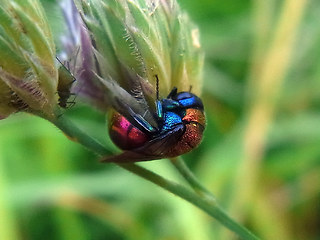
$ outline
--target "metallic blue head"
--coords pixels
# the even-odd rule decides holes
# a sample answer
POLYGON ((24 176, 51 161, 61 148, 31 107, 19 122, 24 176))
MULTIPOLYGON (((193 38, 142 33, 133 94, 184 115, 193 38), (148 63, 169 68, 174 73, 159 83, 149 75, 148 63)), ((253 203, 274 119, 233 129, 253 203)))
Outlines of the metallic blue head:
POLYGON ((198 109, 202 111, 204 110, 203 104, 201 99, 195 95, 190 92, 177 92, 177 88, 173 88, 171 92, 169 94, 166 100, 168 103, 163 102, 165 106, 166 109, 175 108, 186 109, 191 108, 198 109), (170 103, 171 100, 171 105, 170 103))
POLYGON ((189 108, 193 108, 197 109, 202 110, 204 109, 203 104, 201 99, 195 95, 189 92, 181 92, 177 94, 173 96, 172 95, 172 100, 178 101, 180 105, 186 109, 189 108))

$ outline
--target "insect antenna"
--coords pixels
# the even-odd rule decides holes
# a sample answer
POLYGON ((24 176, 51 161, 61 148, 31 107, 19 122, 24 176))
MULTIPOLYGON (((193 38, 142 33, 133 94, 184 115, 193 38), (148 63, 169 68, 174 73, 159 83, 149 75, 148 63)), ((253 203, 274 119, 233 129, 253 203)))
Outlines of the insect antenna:
POLYGON ((58 62, 67 70, 67 68, 63 62, 62 64, 62 62, 58 57, 57 55, 56 57, 55 57, 58 62))
POLYGON ((190 85, 189 90, 190 94, 192 90, 192 85, 190 85))
POLYGON ((157 74, 155 75, 156 79, 156 99, 159 100, 159 79, 157 74))

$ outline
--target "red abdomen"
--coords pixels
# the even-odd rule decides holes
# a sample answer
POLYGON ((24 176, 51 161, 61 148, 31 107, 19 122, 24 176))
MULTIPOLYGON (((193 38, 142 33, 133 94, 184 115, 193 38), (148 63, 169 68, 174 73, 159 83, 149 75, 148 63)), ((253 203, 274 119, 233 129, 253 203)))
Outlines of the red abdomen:
POLYGON ((112 115, 109 127, 109 131, 110 137, 115 144, 120 148, 124 150, 129 150, 143 146, 145 142, 149 141, 149 137, 143 132, 134 126, 123 116, 117 112, 114 112, 112 115))
POLYGON ((185 125, 186 129, 184 133, 174 146, 170 149, 166 155, 168 157, 175 157, 186 153, 197 147, 201 142, 202 141, 203 133, 206 124, 205 117, 204 113, 201 111, 197 109, 192 109, 190 108, 186 110, 186 114, 182 119, 185 125))

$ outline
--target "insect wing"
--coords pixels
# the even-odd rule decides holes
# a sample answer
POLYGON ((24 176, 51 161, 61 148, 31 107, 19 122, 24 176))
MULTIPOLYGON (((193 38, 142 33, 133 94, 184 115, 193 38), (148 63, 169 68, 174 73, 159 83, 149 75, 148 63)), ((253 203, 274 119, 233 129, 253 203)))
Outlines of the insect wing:
POLYGON ((101 162, 105 162, 124 163, 131 163, 135 162, 144 161, 154 160, 162 158, 161 156, 153 156, 142 154, 144 153, 139 153, 131 151, 125 151, 120 154, 111 156, 105 157, 100 160, 101 162))
POLYGON ((143 152, 149 155, 159 156, 166 157, 166 152, 179 141, 181 137, 185 131, 185 126, 182 124, 178 124, 173 129, 162 134, 153 139, 145 144, 145 146, 141 147, 143 152))
POLYGON ((112 162, 125 163, 142 161, 146 161, 159 159, 166 158, 166 154, 170 148, 176 144, 184 133, 185 132, 185 128, 183 124, 179 124, 172 130, 160 135, 152 140, 148 142, 143 146, 129 151, 125 151, 117 155, 104 157, 101 160, 101 162, 112 162))

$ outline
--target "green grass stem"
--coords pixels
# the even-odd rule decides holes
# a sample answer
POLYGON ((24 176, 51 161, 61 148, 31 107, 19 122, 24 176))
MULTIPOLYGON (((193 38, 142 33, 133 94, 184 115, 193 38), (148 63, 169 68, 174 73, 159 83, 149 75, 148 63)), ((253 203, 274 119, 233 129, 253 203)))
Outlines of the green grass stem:
MULTIPOLYGON (((119 164, 117 165, 151 182, 184 199, 213 217, 223 225, 238 235, 241 239, 248 240, 255 240, 259 239, 244 227, 236 222, 226 214, 212 197, 208 198, 207 195, 201 196, 181 185, 168 180, 157 174, 133 163, 131 164, 119 164)), ((52 122, 72 139, 75 140, 89 149, 100 155, 110 155, 110 150, 106 149, 103 145, 85 133, 62 115, 57 120, 52 122)), ((194 179, 190 182, 196 182, 194 179)))

